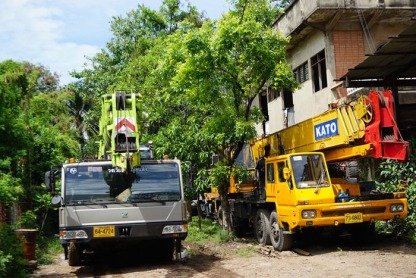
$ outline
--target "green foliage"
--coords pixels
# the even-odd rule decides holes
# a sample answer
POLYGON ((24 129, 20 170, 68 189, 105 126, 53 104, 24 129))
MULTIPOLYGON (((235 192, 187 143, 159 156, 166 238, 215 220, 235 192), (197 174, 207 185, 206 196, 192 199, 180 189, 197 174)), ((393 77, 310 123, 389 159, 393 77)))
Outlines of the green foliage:
POLYGON ((38 264, 43 265, 48 265, 54 263, 54 258, 63 251, 62 246, 59 240, 60 239, 55 238, 45 237, 39 237, 36 252, 36 256, 38 264))
POLYGON ((210 242, 215 243, 223 243, 231 240, 231 235, 225 231, 211 219, 207 218, 203 218, 201 221, 201 230, 199 230, 198 225, 198 217, 193 217, 191 222, 188 225, 188 235, 186 239, 186 242, 194 243, 199 244, 206 244, 210 242))
POLYGON ((36 229, 38 228, 37 220, 37 216, 36 215, 33 211, 29 210, 23 212, 18 223, 18 226, 19 228, 36 229))
POLYGON ((220 190, 227 190, 230 179, 232 168, 233 167, 223 164, 225 163, 219 162, 210 170, 209 180, 212 185, 217 186, 218 186, 220 190))
POLYGON ((23 251, 22 246, 22 242, 17 238, 14 227, 10 225, 5 224, 1 224, 0 227, 0 277, 26 277, 26 272, 24 266, 26 265, 26 261, 22 259, 22 253, 23 251))
POLYGON ((23 193, 23 190, 20 179, 14 177, 9 174, 1 173, 0 171, 0 203, 5 204, 11 204, 9 203, 18 201, 19 197, 21 197, 23 193))
POLYGON ((388 159, 383 161, 379 164, 378 170, 379 176, 376 182, 378 189, 389 192, 397 192, 403 185, 408 202, 408 216, 403 220, 392 221, 388 227, 383 227, 393 232, 398 236, 402 236, 414 241, 416 240, 416 164, 416 138, 413 138, 410 143, 412 147, 411 150, 410 159, 405 162, 400 162, 388 159))
POLYGON ((195 180, 194 181, 194 185, 196 189, 197 192, 204 192, 212 186, 211 182, 209 178, 209 170, 204 169, 200 169, 197 173, 197 176, 195 180))

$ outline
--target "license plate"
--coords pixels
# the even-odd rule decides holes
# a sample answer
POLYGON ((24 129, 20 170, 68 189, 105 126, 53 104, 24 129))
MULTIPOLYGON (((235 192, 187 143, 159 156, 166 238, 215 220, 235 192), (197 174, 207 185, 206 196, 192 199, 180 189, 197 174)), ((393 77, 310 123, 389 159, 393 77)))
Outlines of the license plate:
POLYGON ((345 217, 345 224, 358 223, 364 222, 363 221, 363 217, 362 213, 348 213, 344 215, 345 217))
POLYGON ((115 235, 115 227, 113 226, 101 226, 97 227, 94 227, 93 230, 93 237, 114 237, 115 235))

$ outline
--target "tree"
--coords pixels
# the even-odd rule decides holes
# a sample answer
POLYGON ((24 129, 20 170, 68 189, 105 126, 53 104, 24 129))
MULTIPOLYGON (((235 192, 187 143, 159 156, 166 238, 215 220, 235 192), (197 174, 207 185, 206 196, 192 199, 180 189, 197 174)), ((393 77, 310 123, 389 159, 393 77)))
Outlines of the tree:
MULTIPOLYGON (((211 171, 213 180, 218 186, 222 201, 226 228, 230 229, 229 208, 227 200, 227 192, 231 173, 237 157, 246 142, 256 137, 255 124, 262 120, 260 111, 252 106, 253 101, 264 89, 268 81, 277 89, 287 88, 291 89, 297 86, 291 70, 285 61, 285 48, 287 40, 282 37, 270 26, 278 11, 267 1, 233 1, 234 9, 217 23, 207 21, 201 28, 178 32, 171 38, 171 42, 166 48, 166 60, 161 58, 163 64, 157 76, 171 75, 169 87, 155 95, 168 101, 159 103, 160 108, 170 115, 170 119, 176 119, 175 115, 182 114, 182 122, 178 118, 159 130, 188 130, 184 120, 198 115, 200 120, 196 121, 198 128, 187 141, 181 136, 169 136, 170 144, 189 149, 189 145, 195 145, 201 148, 201 144, 191 144, 201 138, 207 138, 206 146, 210 149, 204 153, 214 152, 219 154, 221 163, 211 171), (173 123, 172 129, 168 127, 173 123)), ((151 107, 159 107, 155 101, 151 107)), ((163 133, 169 135, 169 131, 163 133)))
POLYGON ((25 62, 16 62, 10 60, 0 63, 0 87, 1 91, 0 116, 0 128, 2 132, 0 139, 0 152, 1 156, 0 165, 0 203, 5 204, 12 202, 20 202, 22 211, 31 210, 37 205, 37 199, 45 193, 41 186, 45 171, 53 165, 58 165, 67 159, 78 155, 78 142, 73 139, 75 135, 73 124, 69 111, 65 105, 65 101, 70 96, 63 91, 59 91, 57 85, 59 80, 56 74, 52 74, 43 65, 35 65, 25 62))
POLYGON ((268 0, 256 1, 249 0, 231 1, 234 9, 218 21, 201 21, 202 17, 189 5, 186 11, 180 11, 180 1, 166 0, 158 13, 142 6, 128 14, 127 18, 116 18, 111 25, 115 36, 108 44, 108 51, 103 51, 92 59, 93 67, 78 74, 85 90, 98 95, 108 93, 110 88, 130 88, 141 95, 143 111, 148 125, 146 138, 151 138, 154 143, 154 152, 160 157, 165 154, 193 163, 195 174, 200 169, 209 169, 210 156, 215 153, 220 155, 221 169, 211 173, 217 173, 215 182, 219 187, 224 204, 225 220, 229 214, 226 200, 230 177, 237 156, 246 142, 256 136, 254 125, 262 120, 262 113, 251 105, 258 94, 264 91, 268 83, 278 89, 286 88, 290 89, 297 85, 292 72, 285 60, 285 47, 288 39, 282 38, 271 26, 279 10, 268 0))

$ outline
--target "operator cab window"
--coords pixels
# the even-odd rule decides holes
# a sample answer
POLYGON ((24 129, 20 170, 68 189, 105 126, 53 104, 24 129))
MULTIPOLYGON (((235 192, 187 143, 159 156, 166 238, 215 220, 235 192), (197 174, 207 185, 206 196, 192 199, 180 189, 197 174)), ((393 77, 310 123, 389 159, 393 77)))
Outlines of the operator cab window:
POLYGON ((283 170, 285 166, 285 162, 279 162, 278 164, 278 168, 279 182, 286 182, 285 178, 284 180, 283 170))

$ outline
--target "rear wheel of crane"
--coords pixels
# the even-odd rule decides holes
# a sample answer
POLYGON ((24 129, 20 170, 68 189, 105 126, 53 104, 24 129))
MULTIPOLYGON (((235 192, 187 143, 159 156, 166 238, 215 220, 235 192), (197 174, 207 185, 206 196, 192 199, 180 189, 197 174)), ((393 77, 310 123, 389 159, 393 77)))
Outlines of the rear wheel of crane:
POLYGON ((73 242, 70 242, 68 248, 68 262, 69 266, 79 266, 81 263, 82 254, 82 250, 78 245, 73 242))
POLYGON ((292 246, 293 242, 293 236, 290 234, 285 234, 284 231, 279 225, 278 219, 276 211, 273 211, 270 216, 270 237, 271 243, 274 249, 278 251, 283 251, 290 250, 292 246))
POLYGON ((261 244, 269 244, 271 243, 270 236, 270 225, 269 221, 270 217, 270 212, 264 209, 258 209, 256 213, 255 220, 254 231, 257 242, 261 244))

